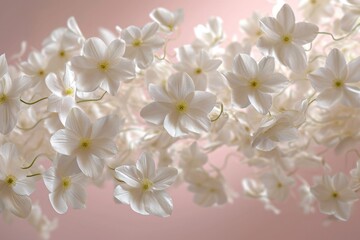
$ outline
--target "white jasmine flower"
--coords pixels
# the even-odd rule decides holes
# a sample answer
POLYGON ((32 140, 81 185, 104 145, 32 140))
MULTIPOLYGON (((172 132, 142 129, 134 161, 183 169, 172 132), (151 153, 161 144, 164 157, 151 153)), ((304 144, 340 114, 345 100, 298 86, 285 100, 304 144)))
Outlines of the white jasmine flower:
POLYGON ((173 205, 172 200, 165 190, 175 182, 178 173, 177 169, 170 167, 162 167, 155 170, 155 164, 151 156, 147 154, 142 154, 135 166, 128 165, 117 167, 115 170, 117 179, 125 182, 116 187, 114 193, 114 197, 124 204, 129 204, 132 209, 136 212, 145 215, 151 214, 163 217, 171 216, 173 205))
POLYGON ((190 148, 185 148, 180 154, 181 159, 179 165, 180 169, 181 168, 186 172, 199 168, 200 168, 207 162, 208 158, 206 154, 202 152, 197 144, 197 142, 193 142, 190 146, 190 148))
POLYGON ((315 201, 316 200, 314 196, 311 192, 311 189, 309 185, 305 182, 300 186, 299 191, 301 201, 300 204, 305 214, 315 213, 314 203, 315 201))
POLYGON ((276 147, 278 142, 282 142, 291 141, 298 138, 298 133, 297 129, 293 124, 295 120, 284 114, 279 115, 271 117, 264 119, 260 126, 253 136, 252 146, 257 148, 258 150, 265 151, 271 151, 276 147))
POLYGON ((42 239, 46 240, 50 239, 50 233, 56 229, 58 225, 58 223, 57 219, 49 220, 48 217, 43 214, 40 205, 36 204, 33 204, 32 207, 31 213, 27 219, 30 224, 34 227, 42 239))
POLYGON ((47 86, 52 93, 48 98, 48 111, 53 112, 59 112, 59 117, 61 121, 64 125, 68 114, 72 108, 76 105, 75 96, 76 89, 75 76, 67 64, 64 75, 60 78, 56 75, 54 73, 50 73, 45 80, 47 86))
POLYGON ((33 178, 27 177, 28 171, 24 170, 20 167, 24 162, 21 160, 15 145, 11 143, 6 143, 0 147, 0 212, 6 210, 17 216, 22 218, 26 218, 30 214, 32 205, 31 202, 30 195, 35 189, 35 182, 33 178))
POLYGON ((222 62, 221 60, 211 59, 209 55, 206 51, 202 50, 197 54, 191 47, 182 47, 178 49, 178 54, 179 63, 174 64, 174 68, 179 71, 188 73, 193 80, 195 85, 195 90, 205 91, 207 88, 209 82, 213 82, 214 85, 217 82, 222 82, 222 75, 217 70, 222 62))
POLYGON ((240 28, 246 33, 248 41, 253 44, 257 42, 257 41, 263 34, 263 32, 260 26, 260 22, 261 16, 259 13, 254 12, 250 18, 242 20, 240 20, 239 25, 240 23, 240 28))
POLYGON ((20 64, 20 68, 25 75, 29 77, 32 81, 32 86, 35 87, 34 89, 36 93, 40 93, 40 94, 47 90, 45 83, 45 79, 48 74, 49 74, 48 65, 49 61, 47 57, 43 54, 39 52, 35 51, 34 51, 30 53, 27 61, 20 64))
POLYGON ((323 176, 321 181, 311 188, 311 191, 316 198, 319 202, 320 206, 320 211, 325 214, 332 215, 341 220, 345 221, 349 219, 351 211, 351 207, 353 202, 359 199, 358 195, 350 188, 349 182, 345 174, 339 173, 333 176, 323 176))
POLYGON ((272 104, 272 94, 280 92, 287 85, 288 81, 286 77, 279 73, 274 73, 275 63, 273 57, 265 57, 257 64, 253 58, 245 54, 240 54, 235 57, 233 65, 233 72, 226 73, 226 77, 232 90, 232 96, 234 103, 243 108, 251 104, 260 114, 267 114, 272 104))
POLYGON ((141 29, 135 26, 130 26, 121 32, 121 37, 126 43, 126 48, 124 56, 130 59, 134 59, 136 63, 139 68, 144 69, 148 68, 154 59, 154 51, 160 48, 164 45, 164 40, 157 35, 159 24, 155 23, 156 22, 152 22, 147 24, 141 29))
POLYGON ((208 21, 208 23, 204 25, 201 24, 196 26, 194 29, 195 34, 196 38, 195 42, 192 44, 197 48, 211 48, 219 44, 225 39, 225 35, 223 31, 223 20, 219 17, 211 17, 208 21))
POLYGON ((355 168, 350 171, 351 179, 350 183, 351 189, 355 190, 353 191, 358 191, 360 188, 360 161, 359 159, 356 163, 356 168, 355 168))
POLYGON ((0 133, 5 134, 9 134, 14 128, 17 122, 18 114, 20 110, 20 96, 31 84, 30 79, 26 77, 22 77, 17 79, 11 79, 8 71, 8 67, 6 59, 4 54, 0 56, 0 133))
POLYGON ((53 161, 53 166, 48 169, 43 175, 44 182, 48 190, 50 191, 49 198, 52 206, 57 213, 62 214, 66 213, 68 209, 68 205, 76 209, 85 208, 86 193, 85 188, 86 182, 86 178, 77 165, 75 156, 67 156, 58 154, 56 159, 53 161))
POLYGON ((289 193, 290 189, 290 186, 294 184, 294 182, 293 178, 286 176, 284 172, 281 170, 277 169, 269 173, 265 173, 265 174, 261 176, 261 180, 264 185, 266 189, 267 196, 271 199, 277 200, 280 201, 284 201, 287 197, 289 193))
POLYGON ((318 31, 318 27, 314 24, 302 22, 295 23, 295 17, 291 7, 285 3, 278 13, 276 17, 265 17, 260 20, 261 28, 264 34, 263 36, 258 39, 257 46, 265 53, 274 54, 281 63, 296 72, 301 72, 307 67, 307 59, 303 45, 311 43, 317 35, 318 31))
POLYGON ((160 28, 165 32, 170 33, 174 31, 178 28, 178 26, 183 20, 184 14, 182 9, 177 9, 176 11, 172 12, 167 9, 161 7, 154 9, 150 14, 150 18, 154 21, 159 24, 160 28))
POLYGON ((81 110, 77 108, 73 108, 70 112, 66 120, 65 129, 60 129, 51 137, 50 142, 56 152, 69 156, 75 156, 80 169, 87 176, 94 178, 100 177, 104 168, 104 160, 110 158, 115 155, 117 151, 117 147, 113 139, 119 133, 119 125, 120 119, 115 115, 110 115, 96 120, 96 121, 93 125, 87 115, 81 110))
POLYGON ((95 91, 99 86, 108 92, 112 95, 116 94, 119 88, 121 81, 129 80, 135 78, 135 67, 133 62, 122 57, 125 51, 125 45, 124 41, 117 39, 111 42, 108 47, 100 38, 90 38, 84 43, 83 56, 77 56, 71 59, 71 64, 72 68, 77 74, 77 88, 79 91, 90 92, 95 91))
POLYGON ((301 0, 299 4, 299 7, 302 11, 304 18, 311 22, 316 23, 317 23, 323 18, 327 17, 331 17, 334 12, 334 8, 332 4, 331 5, 331 0, 301 0))
POLYGON ((185 135, 189 132, 199 133, 210 130, 211 122, 208 115, 214 107, 216 103, 216 96, 212 93, 201 91, 195 91, 195 86, 190 76, 185 73, 177 73, 170 76, 168 83, 168 88, 167 92, 162 86, 159 86, 150 83, 149 90, 150 95, 154 98, 155 102, 149 104, 141 110, 140 115, 148 122, 158 125, 163 125, 167 132, 173 137, 177 137, 185 135))
POLYGON ((348 65, 343 55, 339 50, 335 48, 329 54, 326 60, 325 67, 320 68, 309 75, 311 83, 315 90, 321 93, 317 96, 316 100, 321 107, 331 107, 340 102, 345 105, 351 107, 360 107, 360 88, 356 87, 355 84, 360 81, 360 74, 359 70, 360 66, 360 57, 352 60, 348 65))
POLYGON ((343 29, 345 31, 350 32, 356 24, 358 22, 360 14, 360 1, 358 0, 346 0, 342 1, 346 4, 343 5, 344 10, 344 14, 342 18, 340 23, 341 29, 343 29))
POLYGON ((214 177, 211 176, 206 172, 201 169, 190 171, 186 176, 186 182, 190 183, 188 190, 194 193, 194 202, 199 205, 205 207, 210 207, 216 205, 222 205, 228 202, 228 198, 224 184, 223 180, 220 176, 214 177))

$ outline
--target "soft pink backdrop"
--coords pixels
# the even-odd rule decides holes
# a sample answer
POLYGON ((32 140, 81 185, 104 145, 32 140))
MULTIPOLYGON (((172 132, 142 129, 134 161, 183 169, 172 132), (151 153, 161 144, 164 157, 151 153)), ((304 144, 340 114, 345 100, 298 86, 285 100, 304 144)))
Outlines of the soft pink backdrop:
MULTIPOLYGON (((277 216, 265 210, 259 202, 242 197, 235 199, 234 203, 215 208, 203 208, 195 205, 192 201, 192 194, 187 192, 185 185, 171 190, 175 208, 172 216, 168 218, 161 218, 149 216, 142 216, 135 213, 127 206, 114 204, 112 197, 113 185, 109 183, 101 189, 91 185, 88 189, 87 210, 70 210, 66 215, 57 215, 52 209, 48 201, 47 193, 41 181, 38 185, 38 190, 33 199, 39 201, 50 218, 57 217, 59 221, 59 228, 53 232, 52 239, 60 240, 65 239, 170 239, 174 240, 181 239, 255 239, 300 239, 359 239, 360 230, 359 226, 360 216, 359 206, 355 206, 351 220, 345 223, 333 223, 328 227, 323 227, 322 222, 326 219, 325 215, 318 214, 312 215, 304 215, 294 199, 290 197, 285 203, 276 204, 282 209, 282 214, 277 216)), ((182 35, 175 44, 190 42, 194 37, 192 28, 197 24, 205 23, 210 16, 219 16, 223 18, 228 36, 239 33, 238 23, 239 19, 249 17, 254 10, 264 13, 271 13, 271 4, 263 0, 242 1, 238 0, 176 1, 161 1, 113 0, 109 1, 91 0, 83 0, 79 1, 69 0, 56 1, 52 0, 1 0, 0 15, 0 53, 6 53, 8 57, 19 51, 21 40, 27 40, 30 45, 39 48, 42 40, 56 27, 64 26, 69 16, 75 16, 86 37, 97 35, 97 30, 100 26, 112 29, 116 25, 125 27, 131 24, 140 26, 149 21, 148 13, 156 7, 161 6, 174 10, 181 7, 185 12, 185 20, 182 26, 182 35)), ((35 230, 24 221, 16 219, 11 225, 6 224, 0 217, 0 240, 38 239, 35 230)), ((250 174, 249 169, 235 162, 229 163, 226 177, 236 191, 241 191, 240 179, 250 174)), ((211 159, 221 159, 224 154, 220 153, 216 156, 211 159)), ((289 1, 293 8, 297 6, 295 1, 289 1)))

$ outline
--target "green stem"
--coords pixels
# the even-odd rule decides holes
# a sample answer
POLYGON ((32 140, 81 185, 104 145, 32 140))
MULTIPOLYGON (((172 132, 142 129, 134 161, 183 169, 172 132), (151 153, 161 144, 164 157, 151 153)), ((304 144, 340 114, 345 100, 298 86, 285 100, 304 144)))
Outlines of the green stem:
POLYGON ((39 176, 43 175, 41 173, 37 173, 35 174, 28 175, 25 177, 30 177, 39 176))
POLYGON ((19 100, 23 103, 29 105, 33 105, 41 101, 48 99, 48 97, 43 97, 45 98, 42 98, 33 102, 27 102, 21 99, 19 100))
POLYGON ((221 102, 220 105, 221 103, 220 108, 220 113, 216 118, 212 119, 211 118, 211 122, 215 122, 216 121, 220 118, 223 113, 224 108, 223 110, 223 105, 221 102))
POLYGON ((88 99, 77 101, 77 103, 89 102, 98 101, 102 100, 105 95, 107 92, 106 90, 101 97, 96 99, 88 99))
POLYGON ((343 36, 338 38, 335 38, 333 34, 328 32, 318 32, 318 34, 322 34, 331 36, 334 41, 339 41, 344 39, 351 35, 351 34, 355 32, 355 31, 360 25, 360 23, 356 25, 350 32, 343 36))

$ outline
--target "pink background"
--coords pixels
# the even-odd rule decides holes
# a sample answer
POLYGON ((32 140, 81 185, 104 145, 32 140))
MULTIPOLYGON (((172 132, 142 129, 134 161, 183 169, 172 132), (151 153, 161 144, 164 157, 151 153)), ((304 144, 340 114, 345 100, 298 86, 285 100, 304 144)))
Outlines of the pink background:
MULTIPOLYGON (((240 195, 232 204, 214 208, 203 208, 195 205, 192 201, 192 194, 187 192, 185 184, 171 190, 175 208, 172 216, 168 218, 161 218, 149 216, 142 216, 135 213, 126 205, 116 205, 112 200, 113 188, 112 183, 106 184, 105 188, 100 189, 94 186, 88 188, 87 210, 70 210, 66 215, 57 215, 51 208, 43 182, 39 182, 37 193, 33 196, 33 200, 38 200, 50 218, 57 217, 59 221, 59 228, 53 232, 52 239, 143 239, 215 239, 329 239, 359 239, 360 210, 356 203, 351 220, 345 223, 335 222, 326 228, 321 224, 327 217, 321 214, 307 215, 303 214, 296 201, 291 197, 284 203, 277 204, 282 210, 282 214, 278 216, 263 209, 262 204, 256 201, 248 199, 240 195)), ((27 40, 30 46, 40 48, 41 41, 56 27, 65 26, 68 16, 75 16, 84 34, 88 37, 97 35, 97 30, 100 26, 112 29, 116 25, 125 27, 131 24, 140 26, 149 21, 148 13, 156 7, 161 6, 174 10, 181 7, 185 12, 185 20, 182 26, 182 35, 174 44, 186 43, 191 41, 194 37, 192 28, 197 24, 205 23, 210 16, 219 16, 223 18, 227 35, 239 34, 238 20, 244 18, 249 17, 254 9, 263 13, 271 13, 271 4, 263 0, 242 1, 238 0, 174 1, 159 1, 115 0, 108 1, 92 0, 83 0, 79 1, 69 0, 56 1, 52 0, 43 1, 39 0, 1 0, 0 17, 0 53, 6 53, 8 57, 19 51, 21 40, 27 40)), ((16 219, 12 224, 8 225, 0 217, 0 239, 8 240, 13 239, 38 239, 36 231, 23 220, 16 219)), ((240 181, 244 176, 251 175, 249 169, 233 161, 228 166, 226 176, 232 187, 241 193, 240 181)), ((294 8, 298 5, 294 1, 289 1, 294 8)))

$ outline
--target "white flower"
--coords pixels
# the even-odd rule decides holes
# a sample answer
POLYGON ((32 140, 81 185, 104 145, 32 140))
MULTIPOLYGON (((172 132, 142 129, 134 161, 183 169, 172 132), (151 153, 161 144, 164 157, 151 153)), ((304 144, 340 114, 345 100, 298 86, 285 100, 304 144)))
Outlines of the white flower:
POLYGON ((345 105, 351 107, 360 107, 360 88, 353 85, 360 81, 360 57, 352 60, 348 65, 343 55, 339 50, 335 48, 329 54, 326 60, 325 67, 320 68, 309 75, 311 83, 315 90, 321 93, 317 96, 316 100, 321 107, 331 107, 340 102, 345 105))
POLYGON ((76 106, 75 96, 76 88, 75 77, 69 66, 67 65, 64 75, 60 78, 56 75, 54 73, 50 73, 45 80, 47 86, 52 93, 48 98, 48 111, 53 112, 58 112, 61 122, 65 125, 66 118, 72 107, 76 106))
POLYGON ((360 160, 358 160, 356 164, 356 168, 355 168, 350 171, 351 179, 350 183, 351 189, 355 190, 353 191, 358 191, 360 188, 360 160))
POLYGON ((32 207, 31 213, 27 219, 29 223, 33 226, 38 233, 42 239, 46 240, 50 239, 50 233, 56 229, 58 225, 58 221, 57 219, 49 220, 48 217, 43 214, 40 205, 36 204, 33 204, 32 207))
POLYGON ((174 68, 179 71, 188 73, 193 80, 195 85, 195 90, 205 91, 207 88, 209 82, 215 84, 218 82, 222 82, 222 76, 217 70, 222 62, 221 60, 211 59, 209 55, 206 51, 202 50, 197 54, 191 47, 185 47, 178 48, 178 54, 179 63, 174 64, 174 68))
POLYGON ((171 215, 173 207, 172 199, 165 190, 171 185, 173 184, 177 177, 178 172, 177 169, 170 167, 162 167, 155 170, 155 164, 151 156, 143 153, 134 167, 129 165, 117 167, 115 170, 117 179, 125 182, 116 187, 114 193, 114 197, 124 204, 129 204, 132 209, 136 212, 145 215, 151 214, 163 217, 171 215))
POLYGON ((164 44, 164 40, 157 35, 159 26, 156 22, 152 22, 147 24, 141 29, 135 26, 130 26, 121 32, 121 37, 126 43, 126 48, 124 56, 130 59, 134 59, 138 67, 142 69, 148 68, 153 61, 154 57, 154 50, 161 48, 164 44))
POLYGON ((320 211, 325 214, 333 215, 339 219, 344 221, 348 220, 350 216, 352 203, 359 199, 358 195, 354 191, 350 189, 349 182, 345 174, 339 173, 334 176, 323 176, 321 181, 311 188, 311 191, 316 198, 319 202, 320 206, 320 211))
POLYGON ((360 4, 359 0, 344 0, 344 15, 341 20, 340 25, 341 23, 341 28, 342 30, 350 32, 358 21, 359 20, 360 12, 360 4))
POLYGON ((197 169, 199 170, 194 170, 189 172, 186 176, 186 182, 190 183, 188 190, 194 193, 194 202, 199 205, 205 207, 210 207, 216 205, 222 205, 228 202, 228 198, 223 179, 219 176, 215 177, 210 176, 209 174, 201 169, 197 169))
POLYGON ((150 18, 154 21, 159 24, 160 28, 165 32, 172 32, 176 30, 178 26, 183 20, 184 14, 182 9, 178 9, 174 12, 172 12, 167 9, 160 7, 155 9, 150 13, 150 18))
POLYGON ((181 159, 180 164, 179 162, 179 167, 183 169, 185 172, 200 168, 207 162, 208 158, 206 154, 201 151, 200 150, 198 144, 197 146, 197 142, 193 142, 190 146, 190 148, 186 148, 180 153, 181 159))
POLYGON ((240 20, 239 25, 240 23, 240 28, 247 34, 247 38, 246 39, 253 44, 263 35, 263 31, 261 29, 259 21, 261 17, 259 13, 254 12, 250 18, 242 20, 240 20))
POLYGON ((8 71, 8 67, 6 59, 4 54, 0 56, 0 133, 4 134, 8 134, 12 131, 15 126, 17 122, 18 114, 20 110, 20 95, 31 85, 31 81, 26 77, 22 77, 18 79, 11 79, 8 71))
POLYGON ((263 36, 258 39, 257 46, 265 53, 274 54, 281 63, 296 72, 301 72, 307 67, 307 60, 304 48, 301 46, 303 45, 311 43, 317 35, 318 31, 318 27, 314 24, 302 22, 295 23, 295 17, 291 8, 288 4, 284 4, 275 18, 271 17, 265 17, 260 20, 261 28, 264 34, 263 36))
POLYGON ((289 117, 285 114, 281 114, 281 115, 269 117, 264 119, 260 126, 254 134, 253 137, 252 146, 255 147, 259 150, 264 151, 271 151, 276 147, 278 142, 284 142, 291 141, 298 138, 298 133, 297 129, 294 125, 294 119, 289 117))
POLYGON ((47 90, 45 83, 45 79, 49 72, 48 67, 48 58, 43 54, 39 52, 35 51, 34 51, 30 53, 27 61, 20 64, 20 68, 25 75, 29 77, 32 81, 32 86, 35 87, 34 89, 36 93, 44 94, 47 90))
POLYGON ((208 115, 214 107, 216 103, 216 96, 212 93, 201 91, 195 91, 195 86, 190 76, 185 73, 178 73, 171 75, 168 81, 168 89, 167 91, 161 86, 150 84, 149 89, 150 95, 154 98, 155 102, 149 104, 141 110, 140 115, 148 122, 158 125, 164 125, 164 127, 172 137, 176 137, 186 135, 188 132, 201 133, 201 131, 206 131, 210 130, 211 122, 208 115))
POLYGON ((280 92, 286 86, 288 81, 286 77, 279 73, 274 73, 275 63, 273 57, 265 57, 257 64, 253 58, 245 54, 240 54, 235 57, 233 65, 233 72, 226 73, 226 77, 232 90, 232 96, 234 103, 243 108, 251 104, 260 114, 267 114, 272 104, 272 94, 280 92))
POLYGON ((22 218, 26 218, 30 214, 32 205, 31 202, 30 195, 35 189, 35 182, 33 178, 27 177, 28 171, 24 170, 20 167, 23 162, 20 158, 17 150, 14 144, 10 143, 6 143, 0 147, 0 212, 7 210, 17 216, 22 218))
POLYGON ((194 29, 196 39, 193 44, 194 47, 199 48, 210 48, 215 46, 219 44, 225 39, 225 35, 223 31, 223 20, 219 17, 211 17, 208 21, 208 23, 204 25, 197 25, 194 29))
POLYGON ((326 17, 331 17, 334 12, 334 6, 332 5, 331 0, 301 0, 299 4, 299 8, 302 10, 304 18, 310 21, 311 22, 316 23, 326 17))
POLYGON ((85 208, 86 193, 85 189, 86 182, 86 178, 77 165, 75 156, 67 156, 58 154, 56 159, 53 161, 53 166, 48 169, 43 175, 44 182, 48 190, 50 191, 49 198, 52 206, 57 213, 62 214, 66 213, 69 205, 73 208, 78 209, 85 208))
POLYGON ((110 115, 96 120, 95 124, 92 124, 86 114, 81 110, 77 108, 73 108, 70 112, 66 120, 65 129, 60 129, 51 137, 50 142, 56 152, 69 156, 75 156, 80 169, 87 176, 94 178, 100 177, 104 168, 104 160, 109 158, 115 155, 117 151, 117 147, 113 139, 119 131, 119 118, 115 115, 110 115))
POLYGON ((267 196, 271 199, 280 201, 284 201, 287 197, 289 193, 290 189, 290 186, 294 184, 294 180, 290 177, 286 176, 284 172, 281 170, 277 169, 269 173, 265 173, 265 174, 261 176, 261 180, 264 185, 266 189, 267 196))
POLYGON ((71 64, 72 68, 77 74, 77 88, 79 91, 90 92, 95 91, 99 86, 103 89, 107 91, 112 95, 116 94, 120 85, 120 81, 129 80, 135 78, 135 67, 133 62, 122 57, 125 51, 125 45, 124 41, 117 39, 111 42, 108 47, 100 38, 90 38, 85 43, 83 51, 83 56, 77 56, 71 59, 71 64))

